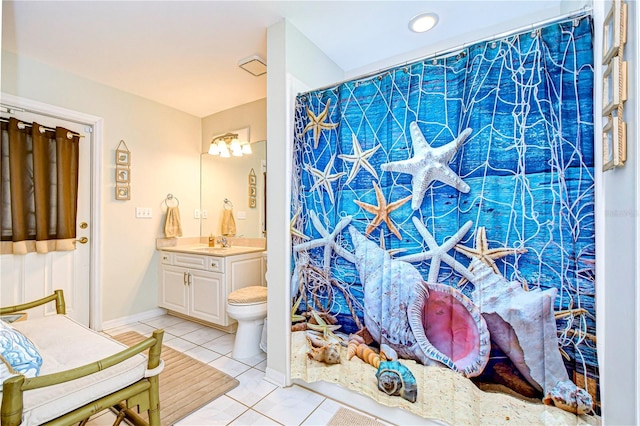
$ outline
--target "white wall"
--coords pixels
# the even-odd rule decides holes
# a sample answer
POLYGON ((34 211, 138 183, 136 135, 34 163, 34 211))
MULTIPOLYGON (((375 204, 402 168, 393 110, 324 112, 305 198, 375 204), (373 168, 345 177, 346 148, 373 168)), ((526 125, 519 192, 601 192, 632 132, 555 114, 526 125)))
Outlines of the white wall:
POLYGON ((234 130, 250 127, 249 138, 250 142, 254 143, 259 141, 263 141, 267 139, 267 99, 263 98, 258 100, 219 112, 202 118, 202 148, 201 152, 207 152, 212 137, 234 130))
POLYGON ((157 254, 155 250, 155 238, 163 236, 164 207, 163 201, 169 192, 179 198, 185 236, 199 236, 199 223, 189 213, 199 206, 199 169, 201 142, 201 119, 145 99, 90 81, 31 59, 2 51, 2 90, 6 93, 101 117, 104 121, 102 164, 102 223, 97 225, 98 235, 91 236, 101 240, 102 259, 98 259, 102 266, 101 286, 102 320, 108 321, 157 308, 157 254), (115 150, 120 140, 125 140, 131 152, 131 201, 116 201, 114 196, 115 150), (152 207, 153 219, 135 219, 135 207, 152 207))
POLYGON ((279 384, 288 384, 290 309, 289 293, 290 273, 290 235, 289 231, 290 205, 291 149, 293 118, 292 102, 295 88, 305 86, 309 88, 317 87, 343 79, 343 71, 293 26, 284 20, 268 27, 267 36, 268 62, 267 85, 267 147, 268 169, 267 184, 269 196, 267 211, 268 261, 267 265, 268 305, 268 329, 267 378, 279 384))
MULTIPOLYGON (((640 186, 638 182, 640 154, 637 148, 638 140, 638 60, 638 4, 634 1, 626 1, 629 9, 627 42, 624 52, 624 59, 628 62, 629 72, 628 90, 629 98, 624 107, 624 120, 627 124, 627 162, 624 166, 602 174, 598 198, 600 216, 598 220, 598 248, 596 268, 598 287, 598 310, 597 315, 601 378, 601 386, 604 423, 614 425, 640 424, 639 381, 640 361, 638 351, 639 306, 638 299, 640 268, 638 257, 640 253, 640 197, 638 193, 640 186)), ((597 11, 596 30, 601 33, 603 18, 611 3, 598 1, 596 5, 597 11)), ((596 50, 596 75, 602 75, 604 70, 600 63, 602 42, 598 38, 595 42, 596 50)), ((598 102, 595 108, 596 124, 601 120, 598 102)))

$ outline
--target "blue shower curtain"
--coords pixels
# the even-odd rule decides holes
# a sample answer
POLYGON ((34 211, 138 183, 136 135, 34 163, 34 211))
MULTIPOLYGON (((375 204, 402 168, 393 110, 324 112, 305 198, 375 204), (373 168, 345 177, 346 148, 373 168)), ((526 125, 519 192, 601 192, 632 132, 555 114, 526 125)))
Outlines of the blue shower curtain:
POLYGON ((599 415, 598 367, 595 340, 594 138, 592 18, 583 16, 503 39, 475 44, 455 54, 408 64, 369 77, 298 95, 296 102, 291 211, 292 255, 292 375, 304 380, 337 382, 385 404, 399 406, 420 415, 454 423, 515 419, 527 421, 545 416, 599 415))

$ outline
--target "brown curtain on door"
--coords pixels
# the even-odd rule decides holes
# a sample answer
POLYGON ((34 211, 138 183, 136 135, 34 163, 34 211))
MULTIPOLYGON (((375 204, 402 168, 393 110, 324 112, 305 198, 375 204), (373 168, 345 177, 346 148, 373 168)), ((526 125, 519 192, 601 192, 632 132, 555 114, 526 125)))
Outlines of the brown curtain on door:
POLYGON ((2 253, 24 254, 30 252, 46 253, 52 251, 65 251, 75 249, 79 153, 79 136, 64 128, 48 129, 38 123, 26 124, 14 118, 2 122, 2 136, 0 177, 1 223, 2 253))

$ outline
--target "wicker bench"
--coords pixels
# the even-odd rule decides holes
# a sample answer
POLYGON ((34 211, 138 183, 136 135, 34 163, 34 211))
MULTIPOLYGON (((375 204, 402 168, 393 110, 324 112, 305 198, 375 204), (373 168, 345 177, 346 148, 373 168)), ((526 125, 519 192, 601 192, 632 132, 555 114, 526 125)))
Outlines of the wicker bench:
POLYGON ((42 360, 38 377, 27 378, 23 375, 14 375, 2 383, 1 426, 28 425, 68 425, 85 422, 90 416, 110 407, 115 407, 118 412, 118 421, 125 417, 135 425, 160 426, 159 409, 158 377, 163 365, 160 358, 163 330, 154 331, 152 336, 130 348, 108 337, 83 326, 65 315, 65 304, 62 290, 56 290, 54 294, 36 301, 10 307, 0 308, 0 315, 26 310, 50 302, 55 302, 57 315, 12 323, 13 328, 28 338, 36 347, 42 360), (148 411, 149 422, 144 421, 137 413, 148 411), (149 349, 148 356, 142 353, 149 349))

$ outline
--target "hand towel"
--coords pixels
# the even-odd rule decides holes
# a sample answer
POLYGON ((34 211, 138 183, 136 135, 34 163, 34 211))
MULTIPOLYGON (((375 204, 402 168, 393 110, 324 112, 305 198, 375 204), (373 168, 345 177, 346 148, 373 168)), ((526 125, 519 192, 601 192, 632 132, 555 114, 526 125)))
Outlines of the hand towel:
POLYGON ((168 207, 166 212, 166 216, 164 230, 166 238, 173 238, 182 236, 181 222, 179 210, 177 206, 172 207, 168 207))
POLYGON ((235 236, 236 232, 236 227, 232 209, 226 209, 223 211, 222 226, 222 235, 231 237, 235 236))

